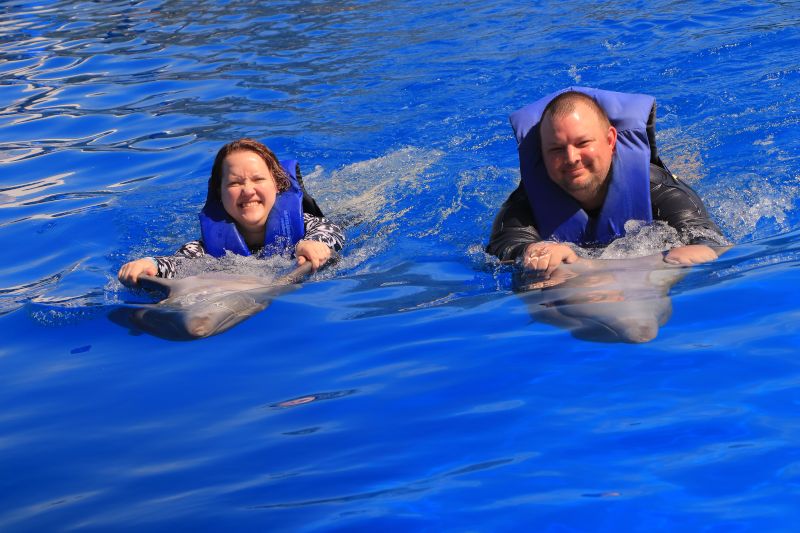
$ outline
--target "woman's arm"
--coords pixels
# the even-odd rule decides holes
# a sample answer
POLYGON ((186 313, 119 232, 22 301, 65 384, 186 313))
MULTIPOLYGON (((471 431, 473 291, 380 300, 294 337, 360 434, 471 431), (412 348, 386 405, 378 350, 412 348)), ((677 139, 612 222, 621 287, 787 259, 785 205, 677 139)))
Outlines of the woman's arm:
POLYGON ((201 240, 194 240, 185 244, 171 256, 161 256, 152 258, 156 263, 158 271, 156 275, 163 278, 172 278, 176 275, 178 260, 180 258, 198 258, 206 255, 205 249, 201 240))
POLYGON ((344 234, 339 226, 323 217, 318 217, 304 212, 305 237, 297 243, 295 249, 298 265, 302 265, 306 262, 311 262, 314 272, 331 259, 333 252, 341 250, 344 243, 344 234))
POLYGON ((205 250, 201 241, 197 240, 185 244, 172 256, 148 257, 129 262, 121 267, 118 274, 118 279, 124 284, 128 286, 134 286, 138 284, 139 275, 148 275, 166 278, 172 278, 176 275, 177 265, 176 258, 184 257, 189 258, 195 258, 205 256, 205 250))
POLYGON ((321 242, 327 246, 333 251, 338 251, 342 249, 345 239, 342 229, 336 224, 324 217, 318 217, 305 212, 303 215, 304 219, 305 233, 303 240, 317 241, 321 242))

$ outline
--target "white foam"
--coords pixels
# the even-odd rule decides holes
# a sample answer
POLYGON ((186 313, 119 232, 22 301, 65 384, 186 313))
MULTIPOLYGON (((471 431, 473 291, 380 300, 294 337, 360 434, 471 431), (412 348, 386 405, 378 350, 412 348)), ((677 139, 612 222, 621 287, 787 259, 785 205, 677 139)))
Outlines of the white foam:
POLYGON ((734 241, 757 239, 787 231, 792 229, 790 215, 800 198, 800 175, 780 180, 773 177, 765 177, 754 173, 740 174, 725 181, 725 185, 708 195, 707 202, 709 209, 718 214, 717 219, 725 233, 734 241))
POLYGON ((289 257, 278 256, 261 259, 255 256, 242 256, 231 253, 227 253, 226 255, 217 259, 211 256, 192 259, 186 258, 176 258, 176 277, 181 278, 196 275, 204 274, 223 273, 231 275, 259 277, 267 281, 271 281, 295 267, 295 261, 289 257))
MULTIPOLYGON (((794 160, 794 155, 777 145, 772 133, 764 131, 761 137, 754 140, 753 145, 761 148, 769 163, 758 173, 723 168, 722 172, 714 171, 712 184, 701 154, 708 153, 720 141, 712 123, 702 122, 689 128, 681 127, 663 129, 658 131, 658 142, 664 154, 664 159, 671 171, 698 191, 714 221, 718 224, 728 238, 735 242, 757 240, 793 229, 792 213, 796 208, 800 194, 800 178, 793 167, 786 162, 794 160), (710 133, 703 135, 693 135, 692 130, 700 130, 710 133)), ((728 115, 729 120, 738 119, 757 111, 749 109, 740 115, 728 115)))
POLYGON ((650 255, 683 245, 677 231, 666 223, 659 220, 649 225, 639 221, 630 221, 625 224, 626 235, 614 241, 604 248, 586 251, 588 256, 606 259, 617 259, 638 257, 650 255))
POLYGON ((329 174, 320 166, 303 178, 307 189, 318 201, 328 218, 344 227, 347 238, 343 259, 338 268, 353 268, 387 248, 397 232, 409 226, 412 208, 419 204, 414 198, 429 194, 431 177, 425 173, 430 167, 441 159, 444 153, 438 150, 429 150, 412 147, 405 147, 376 158, 347 165, 329 174))

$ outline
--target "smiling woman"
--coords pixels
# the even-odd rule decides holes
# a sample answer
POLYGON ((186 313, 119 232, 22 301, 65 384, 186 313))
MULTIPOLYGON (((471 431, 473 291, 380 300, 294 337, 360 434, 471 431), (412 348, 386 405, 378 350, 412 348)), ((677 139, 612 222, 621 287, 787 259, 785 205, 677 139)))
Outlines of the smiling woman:
MULTIPOLYGON (((187 243, 177 251, 174 257, 197 258, 208 254, 218 258, 229 252, 241 255, 255 254, 261 257, 293 252, 299 266, 309 261, 315 271, 331 259, 333 251, 340 250, 345 239, 339 227, 325 218, 315 200, 305 192, 297 161, 279 162, 273 152, 260 142, 250 139, 240 139, 224 145, 217 154, 209 180, 206 204, 200 213, 201 239, 187 243)), ((125 285, 136 285, 143 274, 169 278, 174 277, 177 266, 173 257, 148 257, 127 263, 121 267, 118 277, 125 285)))

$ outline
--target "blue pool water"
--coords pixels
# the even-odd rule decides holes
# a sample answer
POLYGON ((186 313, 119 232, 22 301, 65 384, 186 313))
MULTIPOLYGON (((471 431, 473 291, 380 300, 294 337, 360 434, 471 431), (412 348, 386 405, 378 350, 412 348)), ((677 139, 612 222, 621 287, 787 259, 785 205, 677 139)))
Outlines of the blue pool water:
POLYGON ((0 531, 795 531, 800 515, 800 334, 800 156, 800 7, 795 2, 693 1, 524 3, 509 1, 133 1, 0 2, 0 250, 0 331, 0 531), (496 209, 519 180, 515 147, 506 115, 548 92, 574 84, 653 94, 659 105, 658 145, 667 164, 702 195, 716 221, 738 246, 714 264, 695 268, 671 289, 673 315, 653 342, 642 344, 588 342, 534 318, 511 288, 510 274, 481 254, 496 209), (280 156, 300 158, 308 187, 331 217, 346 226, 349 243, 340 264, 221 336, 180 343, 130 332, 106 317, 117 304, 146 297, 121 288, 114 275, 130 258, 169 253, 197 235, 196 219, 212 157, 222 142, 244 135, 264 139, 280 156))

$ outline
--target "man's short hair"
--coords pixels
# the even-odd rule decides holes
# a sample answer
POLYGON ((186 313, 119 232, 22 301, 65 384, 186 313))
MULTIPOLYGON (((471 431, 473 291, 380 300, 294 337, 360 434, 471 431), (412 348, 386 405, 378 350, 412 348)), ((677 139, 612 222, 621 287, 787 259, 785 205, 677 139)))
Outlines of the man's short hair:
POLYGON ((612 125, 606 112, 597 102, 594 98, 584 93, 576 91, 567 91, 560 94, 548 103, 543 112, 541 119, 542 121, 549 116, 553 118, 562 118, 568 115, 574 111, 576 104, 583 103, 593 110, 605 129, 612 125))

